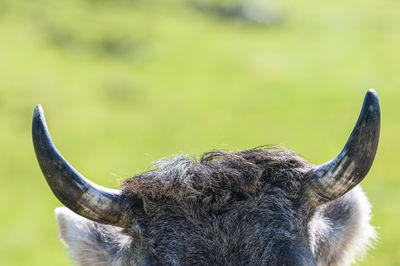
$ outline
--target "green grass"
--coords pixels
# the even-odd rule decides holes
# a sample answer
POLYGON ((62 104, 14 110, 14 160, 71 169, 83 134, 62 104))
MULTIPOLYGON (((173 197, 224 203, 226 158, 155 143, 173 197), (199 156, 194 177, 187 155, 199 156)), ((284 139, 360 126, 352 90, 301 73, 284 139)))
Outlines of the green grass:
POLYGON ((69 265, 66 250, 58 239, 53 209, 60 204, 51 193, 36 163, 30 136, 31 118, 34 106, 39 103, 44 107, 49 127, 58 148, 73 165, 92 180, 105 186, 117 187, 119 181, 135 173, 146 170, 154 159, 185 153, 197 154, 214 149, 239 150, 265 144, 280 144, 301 154, 313 163, 319 164, 334 157, 343 146, 357 118, 366 89, 373 87, 379 93, 382 110, 382 127, 379 148, 373 168, 362 184, 373 206, 373 224, 379 228, 379 240, 361 265, 400 265, 400 180, 398 172, 400 143, 399 103, 400 97, 400 22, 398 18, 399 2, 394 0, 336 1, 327 3, 313 0, 281 2, 282 20, 274 26, 266 26, 225 19, 198 12, 182 1, 96 1, 29 1, 12 0, 0 2, 0 174, 0 255, 3 265, 69 265))

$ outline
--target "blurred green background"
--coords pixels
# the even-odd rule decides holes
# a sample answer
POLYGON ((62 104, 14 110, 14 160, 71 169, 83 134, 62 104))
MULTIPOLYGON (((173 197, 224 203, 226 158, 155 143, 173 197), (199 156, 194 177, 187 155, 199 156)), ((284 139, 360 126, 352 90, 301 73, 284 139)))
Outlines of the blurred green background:
POLYGON ((59 240, 53 210, 61 205, 51 193, 37 165, 31 141, 31 117, 34 106, 39 103, 44 107, 52 136, 59 149, 70 162, 86 176, 103 186, 116 187, 122 179, 147 169, 154 160, 183 153, 196 154, 214 149, 239 150, 266 144, 279 144, 296 151, 316 165, 332 158, 341 150, 356 121, 366 89, 374 87, 380 97, 382 112, 381 140, 373 168, 362 184, 373 206, 373 225, 378 226, 379 240, 360 265, 400 265, 400 188, 399 165, 400 35, 400 2, 396 0, 297 1, 291 0, 248 1, 142 0, 92 0, 46 1, 0 0, 0 194, 0 256, 2 265, 70 265, 67 252, 59 240))

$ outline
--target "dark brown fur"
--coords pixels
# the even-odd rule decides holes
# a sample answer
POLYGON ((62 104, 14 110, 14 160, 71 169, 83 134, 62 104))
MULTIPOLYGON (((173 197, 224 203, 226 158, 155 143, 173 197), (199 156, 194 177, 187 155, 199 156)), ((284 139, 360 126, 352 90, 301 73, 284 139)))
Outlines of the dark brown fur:
POLYGON ((294 195, 298 193, 301 185, 312 173, 312 168, 310 164, 295 153, 290 151, 267 148, 258 148, 232 153, 219 151, 209 152, 202 155, 200 160, 181 156, 171 160, 162 160, 157 162, 158 168, 135 176, 125 180, 122 184, 122 189, 124 193, 154 200, 160 199, 164 200, 169 199, 178 202, 195 202, 216 208, 226 206, 226 203, 250 197, 269 187, 279 187, 294 195), (171 165, 176 166, 171 169, 171 165))

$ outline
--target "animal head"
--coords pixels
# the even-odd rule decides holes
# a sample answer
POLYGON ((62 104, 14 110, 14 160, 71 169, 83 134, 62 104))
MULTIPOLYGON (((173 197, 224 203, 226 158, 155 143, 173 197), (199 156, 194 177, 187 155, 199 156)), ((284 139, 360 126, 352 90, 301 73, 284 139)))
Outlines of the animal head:
POLYGON ((173 159, 159 161, 154 169, 125 180, 119 190, 105 188, 89 181, 71 166, 56 149, 47 130, 42 107, 36 106, 33 117, 33 141, 37 159, 48 184, 55 195, 67 208, 57 208, 56 213, 61 238, 68 247, 74 259, 81 265, 269 265, 346 265, 353 261, 356 255, 366 247, 375 233, 370 223, 370 204, 358 185, 366 175, 373 163, 379 139, 380 121, 380 109, 376 91, 368 90, 359 118, 346 144, 340 154, 332 160, 320 166, 312 165, 295 153, 290 151, 264 147, 232 153, 218 152, 205 153, 199 160, 186 156, 179 156, 173 159))

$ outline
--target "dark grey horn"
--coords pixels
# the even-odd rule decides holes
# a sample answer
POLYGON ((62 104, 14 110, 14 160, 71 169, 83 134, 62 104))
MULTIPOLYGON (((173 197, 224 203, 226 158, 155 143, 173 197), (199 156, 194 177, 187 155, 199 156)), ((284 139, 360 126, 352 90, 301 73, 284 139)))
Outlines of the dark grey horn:
POLYGON ((372 89, 367 91, 361 111, 357 122, 346 144, 343 149, 336 158, 318 167, 310 180, 310 201, 313 206, 317 206, 333 200, 343 195, 361 182, 368 172, 373 162, 376 153, 379 140, 380 126, 380 110, 379 101, 376 92, 372 89))
POLYGON ((47 128, 42 107, 39 104, 34 110, 32 126, 32 134, 34 147, 39 164, 48 184, 56 197, 67 207, 76 213, 89 219, 100 223, 109 224, 121 227, 126 227, 130 221, 128 213, 127 202, 120 190, 110 189, 95 184, 84 177, 67 162, 58 151, 52 141, 47 128))

